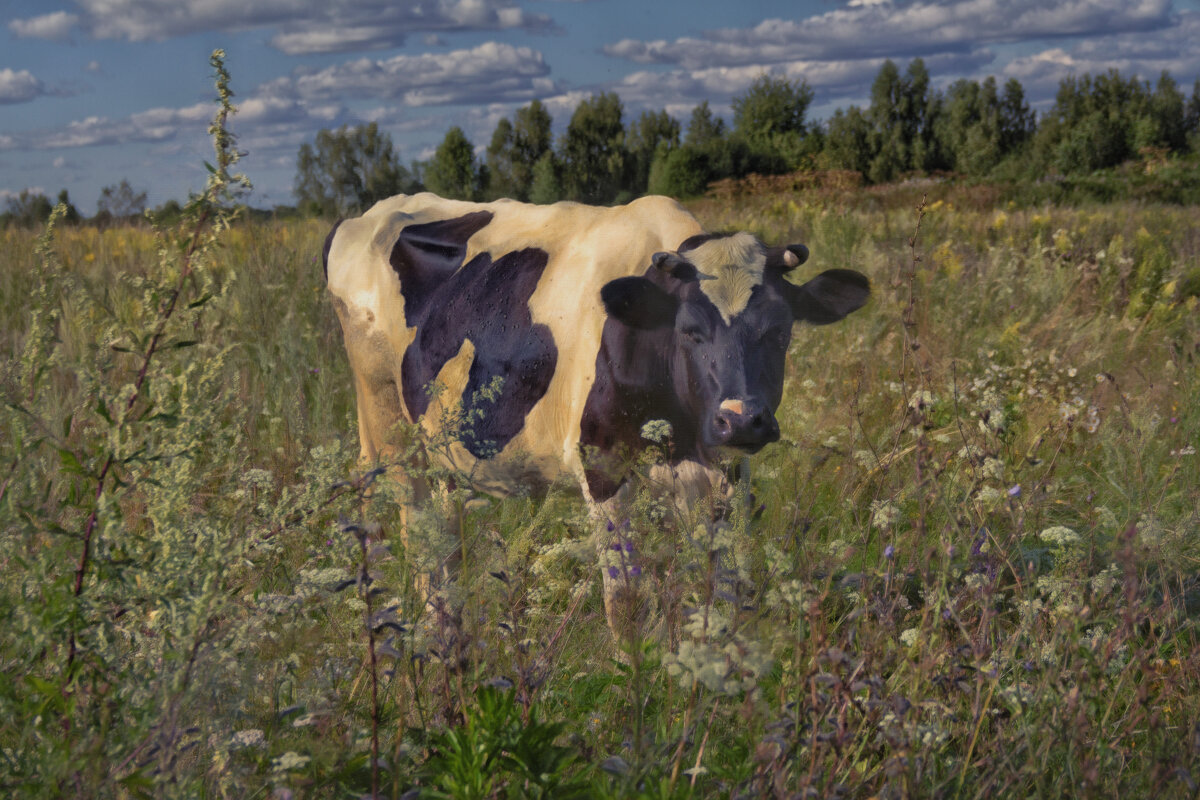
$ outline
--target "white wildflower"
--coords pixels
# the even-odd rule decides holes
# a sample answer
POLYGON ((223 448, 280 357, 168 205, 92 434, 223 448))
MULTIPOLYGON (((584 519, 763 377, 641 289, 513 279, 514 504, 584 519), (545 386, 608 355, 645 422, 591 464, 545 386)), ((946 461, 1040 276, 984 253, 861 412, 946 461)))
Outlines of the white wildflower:
POLYGON ((310 761, 310 757, 299 754, 293 751, 289 751, 272 760, 272 769, 276 772, 285 772, 302 768, 310 761))
POLYGON ((1038 537, 1047 543, 1057 547, 1066 548, 1080 542, 1080 536, 1073 529, 1063 526, 1052 526, 1041 531, 1038 537))
POLYGON ((660 419, 655 419, 646 422, 641 429, 640 435, 647 440, 657 443, 663 443, 670 439, 673 434, 673 430, 671 425, 668 421, 660 419))
POLYGON ((265 742, 265 737, 263 731, 259 729, 245 729, 235 733, 232 738, 232 744, 236 747, 248 748, 249 747, 261 747, 265 742))

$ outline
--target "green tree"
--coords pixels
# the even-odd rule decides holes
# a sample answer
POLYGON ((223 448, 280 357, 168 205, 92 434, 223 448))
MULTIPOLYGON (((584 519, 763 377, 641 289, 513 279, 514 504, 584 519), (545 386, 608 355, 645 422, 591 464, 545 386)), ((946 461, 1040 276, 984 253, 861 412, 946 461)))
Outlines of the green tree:
POLYGON ((1015 153, 1026 145, 1032 138, 1036 130, 1036 114, 1031 110, 1025 96, 1023 87, 1017 78, 1010 78, 1005 84, 1000 102, 999 124, 1001 149, 1005 156, 1015 153))
POLYGON ((1150 142, 1158 138, 1151 114, 1151 100, 1148 86, 1134 78, 1125 79, 1114 69, 1100 75, 1069 76, 1060 82, 1054 105, 1044 117, 1035 138, 1035 152, 1042 161, 1065 173, 1087 172, 1117 165, 1134 155, 1139 142, 1150 142))
POLYGON ((804 80, 796 82, 764 74, 755 79, 745 92, 733 98, 732 105, 734 114, 733 123, 735 132, 751 140, 769 141, 779 134, 804 134, 806 130, 805 117, 813 98, 813 91, 804 80))
POLYGON ((486 153, 487 179, 487 197, 510 197, 521 200, 529 200, 534 178, 534 166, 551 147, 551 117, 541 102, 535 100, 528 105, 516 111, 514 123, 503 117, 498 123, 486 153))
POLYGON ((621 188, 627 156, 622 118, 623 107, 615 91, 594 95, 580 103, 573 115, 561 144, 562 178, 563 188, 568 199, 592 203, 608 203, 614 200, 621 188))
POLYGON ((549 204, 561 200, 564 196, 561 179, 561 167, 555 154, 551 151, 546 151, 533 166, 533 176, 529 198, 530 202, 538 204, 549 204))
POLYGON ((853 170, 867 176, 873 159, 871 123, 865 113, 857 107, 851 107, 847 110, 837 109, 828 122, 826 128, 825 146, 823 152, 825 161, 831 168, 853 170))
POLYGON ((726 133, 724 120, 713 115, 706 99, 693 109, 687 128, 683 143, 687 146, 703 148, 711 146, 725 137, 726 133))
POLYGON ((68 190, 64 188, 59 193, 56 200, 56 205, 61 204, 66 208, 62 218, 64 222, 73 224, 80 221, 81 216, 76 208, 70 200, 68 190))
POLYGON ((1185 136, 1193 142, 1190 146, 1192 150, 1200 150, 1200 143, 1194 140, 1200 133, 1200 78, 1194 82, 1192 94, 1185 109, 1184 122, 1185 136))
POLYGON ((870 106, 867 115, 871 126, 870 145, 872 156, 867 175, 868 179, 875 183, 888 181, 904 170, 909 162, 909 140, 903 127, 900 112, 903 90, 900 72, 895 63, 888 59, 882 66, 872 85, 870 106))
POLYGON ((517 198, 517 189, 514 177, 514 130, 511 122, 506 117, 500 119, 493 133, 491 141, 486 152, 487 178, 487 196, 491 198, 510 197, 517 198))
POLYGON ((946 166, 948 158, 938 147, 937 122, 942 113, 940 96, 930 92, 930 78, 922 58, 911 61, 903 77, 892 60, 885 61, 872 86, 870 107, 866 114, 871 125, 870 139, 872 158, 867 177, 874 182, 889 181, 905 171, 934 169, 946 166))
POLYGON ((446 198, 470 200, 477 199, 480 185, 480 176, 476 166, 473 146, 460 127, 454 126, 449 130, 426 167, 425 182, 430 190, 446 198))
POLYGON ((17 225, 23 227, 33 227, 45 223, 53 209, 53 205, 47 197, 40 191, 35 192, 24 188, 19 194, 7 198, 5 212, 3 216, 6 225, 17 225))
POLYGON ((420 187, 411 174, 400 164, 389 135, 373 123, 354 127, 343 126, 335 130, 325 129, 318 132, 313 143, 302 143, 297 158, 297 171, 293 191, 300 208, 307 213, 330 216, 345 215, 364 210, 378 201, 402 192, 412 192, 420 187))
POLYGON ((688 145, 676 148, 660 148, 655 157, 648 175, 648 192, 679 198, 698 196, 705 192, 711 176, 711 164, 703 148, 688 145))
POLYGON ((552 141, 551 127, 552 121, 550 114, 539 100, 533 100, 530 104, 518 110, 515 115, 513 130, 513 180, 516 187, 517 195, 520 199, 525 199, 531 190, 534 179, 534 168, 538 161, 551 151, 552 141))
POLYGON ((937 138, 947 166, 971 175, 984 175, 994 168, 1002 157, 1001 104, 994 77, 990 76, 981 83, 961 78, 950 86, 945 95, 940 114, 936 122, 937 138))
POLYGON ((147 192, 136 192, 125 178, 120 183, 102 188, 98 202, 97 216, 105 220, 117 220, 128 219, 142 214, 146 208, 147 192))
POLYGON ((1186 99, 1173 79, 1165 69, 1160 75, 1153 93, 1149 98, 1146 117, 1149 121, 1150 137, 1137 137, 1142 140, 1135 143, 1138 148, 1146 146, 1163 147, 1175 152, 1181 152, 1187 148, 1187 135, 1185 119, 1186 113, 1186 99))
POLYGON ((644 194, 647 190, 650 170, 656 154, 660 149, 667 150, 680 147, 680 123, 663 110, 658 112, 645 111, 631 124, 626 141, 629 157, 628 161, 629 173, 626 188, 634 195, 644 194))
POLYGON ((755 79, 745 92, 734 97, 732 103, 734 113, 733 126, 735 135, 745 140, 756 154, 755 166, 758 171, 773 172, 797 168, 802 165, 806 149, 804 140, 809 132, 805 117, 813 98, 813 91, 805 81, 793 81, 764 74, 755 79))

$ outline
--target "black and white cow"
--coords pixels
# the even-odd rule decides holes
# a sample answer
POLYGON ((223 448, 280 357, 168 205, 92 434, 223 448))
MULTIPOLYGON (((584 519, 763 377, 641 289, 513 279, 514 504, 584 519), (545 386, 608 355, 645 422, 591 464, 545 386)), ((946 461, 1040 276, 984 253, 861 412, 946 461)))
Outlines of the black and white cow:
MULTIPOLYGON (((686 503, 719 490, 725 479, 710 467, 722 447, 753 453, 780 437, 775 411, 781 401, 785 361, 794 322, 833 323, 862 306, 869 299, 869 281, 858 272, 834 268, 798 286, 785 278, 809 255, 804 245, 766 247, 749 233, 705 234, 690 213, 668 197, 648 197, 611 209, 570 203, 538 206, 503 200, 484 204, 447 200, 428 193, 384 200, 360 217, 337 224, 325 244, 326 279, 342 328, 356 386, 361 455, 367 461, 387 460, 401 451, 397 422, 418 423, 431 435, 450 417, 462 421, 453 441, 439 455, 486 493, 503 494, 568 478, 577 481, 598 523, 618 518, 629 495, 623 457, 646 446, 641 429, 651 419, 671 424, 672 480, 686 503)), ((615 586, 605 574, 605 601, 612 622, 615 586)), ((418 501, 429 492, 413 486, 418 501)))

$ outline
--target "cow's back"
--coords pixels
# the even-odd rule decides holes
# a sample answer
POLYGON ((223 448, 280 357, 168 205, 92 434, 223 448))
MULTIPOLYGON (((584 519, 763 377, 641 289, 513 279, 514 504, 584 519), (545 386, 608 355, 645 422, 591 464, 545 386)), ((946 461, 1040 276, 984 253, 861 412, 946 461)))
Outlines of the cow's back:
POLYGON ((444 434, 443 423, 461 403, 469 410, 463 428, 445 448, 455 466, 469 473, 477 487, 497 493, 569 475, 582 477, 579 453, 580 418, 594 378, 595 359, 605 318, 599 289, 614 278, 644 273, 654 252, 672 249, 701 230, 697 221, 672 199, 651 196, 621 207, 603 208, 570 203, 539 206, 503 200, 484 204, 448 200, 426 193, 383 200, 361 217, 341 222, 328 243, 327 279, 342 326, 356 384, 363 457, 386 458, 397 445, 388 435, 396 421, 418 419, 435 441, 444 434), (434 397, 426 392, 429 383, 439 387, 434 397))

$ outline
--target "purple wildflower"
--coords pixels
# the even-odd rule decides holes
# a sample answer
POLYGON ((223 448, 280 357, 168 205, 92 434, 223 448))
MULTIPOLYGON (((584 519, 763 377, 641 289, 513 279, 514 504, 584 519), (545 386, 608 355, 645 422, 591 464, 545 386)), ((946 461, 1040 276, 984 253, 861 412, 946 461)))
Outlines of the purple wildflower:
POLYGON ((892 559, 895 554, 895 549, 892 544, 888 544, 884 549, 883 554, 886 559, 892 559))
POLYGON ((632 565, 629 569, 629 574, 635 577, 640 576, 641 572, 641 567, 638 565, 632 565))
POLYGON ((1018 483, 1008 489, 1008 495, 1011 497, 1018 497, 1021 493, 1021 487, 1018 483))
POLYGON ((608 573, 609 577, 614 579, 619 576, 619 572, 618 568, 614 566, 610 566, 608 569, 608 573))

